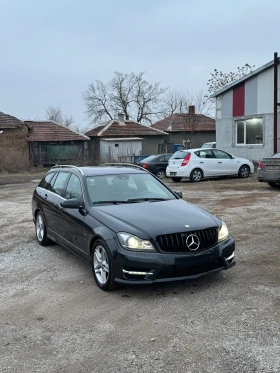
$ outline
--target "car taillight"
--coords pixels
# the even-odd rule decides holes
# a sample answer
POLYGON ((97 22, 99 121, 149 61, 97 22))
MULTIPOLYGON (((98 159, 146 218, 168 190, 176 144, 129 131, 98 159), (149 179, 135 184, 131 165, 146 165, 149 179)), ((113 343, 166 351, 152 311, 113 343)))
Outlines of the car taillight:
POLYGON ((148 169, 148 164, 144 163, 142 166, 143 168, 148 169))
POLYGON ((258 168, 260 169, 264 169, 265 167, 263 163, 259 162, 258 163, 258 168))
POLYGON ((183 161, 181 165, 182 166, 186 166, 190 160, 191 156, 190 152, 183 160, 183 161))

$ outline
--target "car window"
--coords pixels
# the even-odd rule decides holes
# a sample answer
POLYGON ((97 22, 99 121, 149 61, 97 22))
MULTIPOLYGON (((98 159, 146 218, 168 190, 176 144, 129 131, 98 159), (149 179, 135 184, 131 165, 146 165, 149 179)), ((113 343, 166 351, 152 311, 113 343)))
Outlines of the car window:
POLYGON ((272 158, 280 158, 280 153, 277 153, 273 155, 272 158))
POLYGON ((74 174, 72 174, 69 179, 66 189, 65 194, 65 198, 68 199, 75 198, 82 199, 82 189, 80 180, 78 176, 74 174))
POLYGON ((231 156, 227 153, 223 151, 219 150, 213 150, 214 154, 215 154, 216 158, 223 159, 231 159, 231 156))
POLYGON ((191 154, 188 152, 182 151, 178 151, 172 155, 170 159, 184 159, 187 155, 191 154))
POLYGON ((168 162, 169 158, 170 160, 171 155, 164 155, 164 156, 160 158, 160 162, 168 162))
POLYGON ((55 174, 55 172, 50 172, 52 173, 48 173, 42 180, 39 184, 39 187, 41 187, 45 189, 47 189, 50 182, 54 176, 55 174))
POLYGON ((51 188, 52 192, 53 192, 59 195, 62 195, 64 188, 65 183, 69 175, 69 173, 65 172, 59 172, 54 182, 52 189, 51 188))
POLYGON ((148 157, 141 160, 141 162, 145 162, 143 163, 148 162, 155 160, 157 157, 156 155, 152 155, 148 157))
POLYGON ((211 159, 215 158, 212 151, 210 150, 201 150, 194 153, 196 154, 196 155, 201 158, 213 158, 211 159))

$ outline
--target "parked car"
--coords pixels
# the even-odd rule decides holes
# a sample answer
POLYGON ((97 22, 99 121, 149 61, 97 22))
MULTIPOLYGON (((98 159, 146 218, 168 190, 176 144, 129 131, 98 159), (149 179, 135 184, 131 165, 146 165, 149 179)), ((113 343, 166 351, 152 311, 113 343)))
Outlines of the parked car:
POLYGON ((137 163, 140 166, 146 169, 150 172, 157 176, 159 178, 164 178, 166 175, 166 168, 168 164, 168 161, 173 154, 174 153, 172 153, 168 154, 152 155, 148 157, 137 163))
POLYGON ((242 178, 247 178, 250 174, 254 172, 254 165, 249 160, 236 157, 222 150, 216 149, 198 148, 200 149, 191 149, 184 151, 177 151, 170 159, 166 171, 166 176, 171 177, 174 182, 179 182, 183 178, 189 178, 191 181, 196 182, 200 181, 205 178, 233 175, 237 175, 242 178))
POLYGON ((260 182, 266 182, 272 187, 280 187, 280 153, 275 153, 272 157, 268 158, 263 158, 261 162, 258 163, 257 175, 260 182))
POLYGON ((134 165, 127 167, 117 165, 92 167, 58 166, 50 169, 34 191, 32 202, 32 210, 37 242, 43 246, 53 241, 72 251, 81 255, 90 261, 96 283, 102 290, 111 290, 116 283, 125 284, 151 284, 151 283, 195 278, 230 268, 235 265, 235 241, 229 234, 226 224, 218 218, 203 210, 180 199, 181 193, 171 190, 152 174, 134 165))
POLYGON ((216 148, 216 142, 206 142, 208 143, 204 143, 201 147, 202 148, 216 148))

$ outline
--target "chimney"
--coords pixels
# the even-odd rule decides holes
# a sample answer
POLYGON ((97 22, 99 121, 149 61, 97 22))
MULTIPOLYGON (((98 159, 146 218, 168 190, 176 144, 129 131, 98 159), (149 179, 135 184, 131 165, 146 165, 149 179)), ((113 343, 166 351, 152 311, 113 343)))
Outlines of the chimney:
POLYGON ((123 123, 125 119, 125 115, 121 113, 119 113, 118 116, 118 121, 123 123))
POLYGON ((195 116, 195 107, 196 106, 192 105, 190 106, 189 107, 189 116, 191 117, 195 116))

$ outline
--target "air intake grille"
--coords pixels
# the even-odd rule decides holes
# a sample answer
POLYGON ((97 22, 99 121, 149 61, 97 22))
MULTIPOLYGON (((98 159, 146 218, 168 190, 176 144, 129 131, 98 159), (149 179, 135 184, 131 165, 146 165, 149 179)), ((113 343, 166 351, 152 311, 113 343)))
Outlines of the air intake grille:
POLYGON ((157 236, 156 239, 157 242, 161 251, 168 253, 181 252, 194 252, 188 248, 187 244, 187 240, 188 236, 193 235, 197 236, 200 242, 199 247, 195 252, 202 251, 211 247, 217 244, 218 232, 217 228, 209 228, 209 229, 187 232, 171 234, 157 236))

